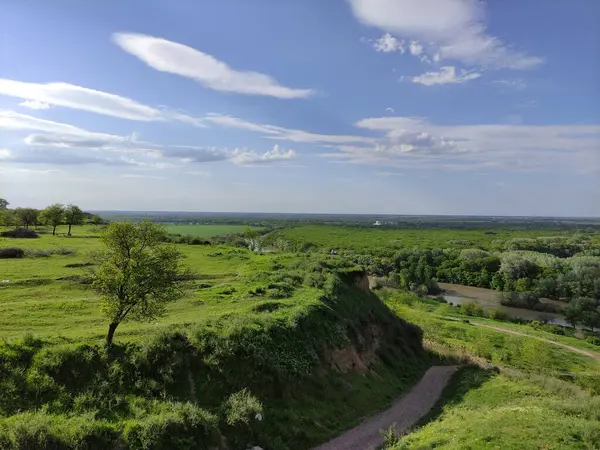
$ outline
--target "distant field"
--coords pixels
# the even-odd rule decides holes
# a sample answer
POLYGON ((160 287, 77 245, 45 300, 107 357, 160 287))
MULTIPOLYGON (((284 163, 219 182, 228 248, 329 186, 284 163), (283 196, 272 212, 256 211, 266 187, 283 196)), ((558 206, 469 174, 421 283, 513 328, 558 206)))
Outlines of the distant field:
MULTIPOLYGON (((477 247, 492 250, 506 240, 516 238, 532 238, 546 236, 571 236, 574 231, 501 227, 486 229, 454 229, 410 228, 396 229, 381 227, 364 228, 344 226, 312 225, 307 225, 277 231, 270 234, 270 239, 284 245, 286 250, 298 251, 311 246, 327 249, 337 248, 365 252, 393 251, 402 248, 470 248, 477 247)), ((592 241, 600 241, 600 232, 596 231, 592 235, 592 241)))
POLYGON ((229 225, 225 224, 205 225, 201 224, 191 225, 167 224, 165 227, 169 233, 194 236, 199 237, 208 238, 219 235, 243 233, 247 230, 247 225, 229 225))

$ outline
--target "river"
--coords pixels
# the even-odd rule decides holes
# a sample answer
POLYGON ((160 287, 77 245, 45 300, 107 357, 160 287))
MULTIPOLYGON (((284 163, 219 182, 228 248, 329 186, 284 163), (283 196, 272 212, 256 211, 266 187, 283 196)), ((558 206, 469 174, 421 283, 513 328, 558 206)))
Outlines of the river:
POLYGON ((494 310, 500 311, 511 317, 517 317, 526 320, 539 320, 542 318, 551 318, 551 323, 563 326, 569 326, 564 319, 563 315, 555 313, 542 312, 519 308, 504 306, 500 304, 500 293, 494 290, 448 283, 439 283, 439 287, 444 290, 443 298, 450 304, 455 305, 459 305, 470 302, 477 302, 485 311, 494 310))

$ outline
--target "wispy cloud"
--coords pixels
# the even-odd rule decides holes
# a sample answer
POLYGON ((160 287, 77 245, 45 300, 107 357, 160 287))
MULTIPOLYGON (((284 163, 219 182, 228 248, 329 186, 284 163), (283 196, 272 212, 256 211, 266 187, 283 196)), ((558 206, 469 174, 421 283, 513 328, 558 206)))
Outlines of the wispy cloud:
POLYGON ((139 163, 130 159, 115 157, 109 157, 94 155, 75 153, 71 151, 65 151, 59 150, 55 151, 20 149, 17 151, 10 151, 5 149, 5 153, 0 153, 0 160, 7 164, 46 165, 67 166, 90 165, 99 165, 117 167, 138 166, 139 163))
POLYGON ((499 85, 506 88, 516 89, 518 90, 523 89, 527 87, 527 84, 521 79, 516 78, 514 79, 500 79, 492 81, 492 85, 493 84, 499 85))
POLYGON ((542 57, 528 55, 507 45, 499 38, 488 34, 486 30, 484 4, 477 0, 350 0, 352 10, 357 19, 367 25, 376 27, 398 39, 411 39, 415 45, 411 43, 409 50, 415 57, 426 53, 432 60, 454 60, 469 64, 489 67, 517 69, 529 69, 540 65, 543 61, 542 57))
POLYGON ((361 142, 366 143, 375 141, 371 138, 362 136, 319 134, 300 130, 265 124, 259 124, 230 116, 215 114, 210 114, 204 120, 225 127, 242 129, 261 133, 269 138, 300 143, 323 143, 336 144, 361 142))
POLYGON ((373 47, 377 52, 381 52, 388 53, 397 51, 401 53, 405 53, 404 41, 399 40, 390 34, 386 33, 377 39, 373 43, 373 47))
POLYGON ((260 95, 288 99, 310 97, 314 92, 310 89, 297 89, 284 86, 268 75, 252 71, 235 70, 213 56, 182 44, 164 39, 141 34, 127 33, 115 33, 113 37, 114 42, 125 51, 135 56, 151 67, 159 71, 171 73, 196 80, 203 85, 213 90, 252 95, 260 95))
POLYGON ((286 151, 280 149, 278 145, 274 145, 273 149, 261 154, 253 151, 240 150, 236 150, 233 154, 232 160, 235 164, 246 165, 256 164, 275 163, 286 161, 296 158, 296 152, 290 148, 286 151))
POLYGON ((209 178, 212 176, 211 172, 205 171, 184 171, 183 173, 187 175, 195 176, 196 177, 209 178))
POLYGON ((476 79, 481 77, 481 73, 469 72, 462 70, 458 75, 455 66, 445 66, 440 68, 440 71, 431 71, 415 77, 411 78, 411 82, 428 86, 450 84, 462 84, 476 79))
POLYGON ((33 109, 45 109, 51 105, 69 108, 136 121, 177 121, 196 126, 204 126, 200 119, 174 111, 154 108, 140 103, 128 98, 113 94, 67 83, 38 83, 26 82, 4 79, 0 79, 0 94, 27 100, 19 105, 33 109))
POLYGON ((31 109, 38 110, 42 110, 50 108, 50 104, 46 103, 36 100, 27 100, 20 103, 19 102, 19 106, 20 106, 31 109))

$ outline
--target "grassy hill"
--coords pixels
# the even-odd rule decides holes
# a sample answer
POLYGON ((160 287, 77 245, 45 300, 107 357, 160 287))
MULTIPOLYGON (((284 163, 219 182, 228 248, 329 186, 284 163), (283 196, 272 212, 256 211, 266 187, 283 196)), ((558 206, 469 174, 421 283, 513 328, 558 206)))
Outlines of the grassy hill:
POLYGON ((189 295, 169 307, 166 317, 152 323, 127 322, 118 328, 115 347, 108 350, 101 344, 108 325, 99 310, 99 300, 86 281, 91 255, 101 244, 91 229, 81 229, 72 237, 42 235, 39 239, 2 239, 0 246, 24 248, 26 258, 0 261, 4 282, 0 287, 0 327, 4 341, 0 346, 0 448, 212 448, 226 441, 229 448, 245 448, 249 443, 271 448, 307 448, 336 434, 365 415, 387 405, 417 380, 434 359, 421 347, 421 331, 395 315, 365 286, 366 276, 362 270, 333 257, 258 254, 235 247, 179 245, 187 256, 186 263, 197 275, 186 282, 189 295))
POLYGON ((386 447, 393 450, 416 449, 441 449, 454 450, 496 448, 515 450, 544 449, 597 449, 600 442, 600 397, 592 396, 565 383, 553 380, 545 382, 541 377, 527 378, 516 374, 506 373, 499 374, 477 368, 468 368, 457 374, 445 392, 444 405, 440 407, 434 420, 405 437, 399 443, 386 447))

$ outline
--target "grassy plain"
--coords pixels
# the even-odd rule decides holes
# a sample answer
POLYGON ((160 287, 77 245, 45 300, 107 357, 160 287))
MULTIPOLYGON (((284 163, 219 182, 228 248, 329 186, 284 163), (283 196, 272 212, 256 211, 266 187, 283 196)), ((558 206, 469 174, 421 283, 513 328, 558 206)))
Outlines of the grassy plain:
MULTIPOLYGON (((307 247, 311 244, 319 248, 349 250, 359 253, 393 253, 396 249, 417 247, 422 248, 469 248, 496 249, 499 242, 515 238, 531 238, 549 236, 565 236, 572 235, 572 231, 557 229, 541 229, 518 227, 506 228, 502 227, 477 229, 437 228, 421 228, 411 227, 396 229, 381 227, 362 228, 345 226, 313 225, 307 225, 283 229, 272 233, 271 239, 275 241, 279 240, 287 243, 290 250, 297 251, 307 247)), ((596 232, 591 239, 600 243, 600 233, 596 232)))
MULTIPOLYGON (((475 326, 468 320, 491 324, 587 349, 595 349, 592 344, 519 325, 463 317, 455 308, 406 293, 384 289, 377 294, 396 316, 421 327, 431 354, 414 354, 403 335, 392 339, 368 372, 322 370, 307 375, 310 363, 325 345, 347 346, 350 336, 373 324, 385 328, 394 323, 373 296, 344 289, 333 304, 324 302, 327 282, 317 284, 308 277, 321 276, 312 269, 343 262, 343 257, 291 253, 261 254, 230 246, 177 245, 186 256, 185 264, 197 273, 185 298, 169 306, 166 316, 150 323, 123 323, 115 334, 119 350, 132 359, 104 360, 98 345, 104 338, 108 322, 100 313, 99 299, 85 282, 91 254, 101 248, 98 227, 75 227, 71 238, 60 227, 58 237, 44 234, 38 239, 0 239, 0 247, 18 247, 30 252, 24 259, 0 259, 0 338, 5 339, 0 356, 19 360, 10 376, 0 372, 7 401, 0 394, 0 408, 12 409, 13 398, 27 398, 33 412, 46 407, 58 431, 72 427, 82 433, 81 417, 125 437, 127 428, 159 416, 150 407, 131 406, 121 411, 116 405, 168 400, 179 409, 183 400, 219 414, 222 398, 235 390, 249 385, 265 405, 265 424, 257 424, 251 441, 268 449, 308 448, 353 425, 364 416, 386 406, 415 382, 438 353, 478 358, 502 370, 463 369, 447 390, 430 423, 403 439, 397 448, 515 448, 593 448, 600 440, 599 418, 600 366, 597 360, 542 341, 475 326), (131 365, 137 385, 119 384, 109 377, 100 383, 92 377, 68 383, 91 360, 90 373, 119 373, 131 365), (28 331, 42 340, 42 349, 36 347, 25 366, 20 365, 19 339, 28 331), (86 406, 90 396, 97 396, 101 386, 110 386, 110 407, 86 406), (38 389, 37 383, 46 382, 53 377, 52 390, 38 389), (353 331, 338 341, 340 324, 353 331), (87 359, 81 362, 72 355, 80 351, 87 359), (27 397, 30 388, 44 399, 27 397), (192 369, 196 380, 186 389, 192 369), (150 374, 139 369, 146 360, 150 374), (151 394, 139 387, 156 389, 151 394), (293 284, 293 293, 284 291, 293 284)), ((293 243, 291 250, 299 250, 310 241, 322 249, 337 248, 360 252, 383 251, 415 246, 434 248, 475 246, 493 248, 496 240, 560 234, 564 231, 509 229, 480 230, 438 229, 366 229, 312 225, 276 231, 273 236, 293 243)), ((48 417, 40 412, 0 416, 0 439, 22 429, 34 429, 48 417)), ((218 234, 234 232, 231 225, 177 225, 168 231, 187 235, 202 226, 218 234)))
MULTIPOLYGON (((190 225, 184 224, 165 224, 165 227, 169 233, 178 234, 185 236, 187 235, 195 237, 208 238, 219 235, 244 233, 247 229, 246 225, 214 224, 194 224, 190 225)), ((257 229, 252 229, 255 231, 260 231, 257 229)))

